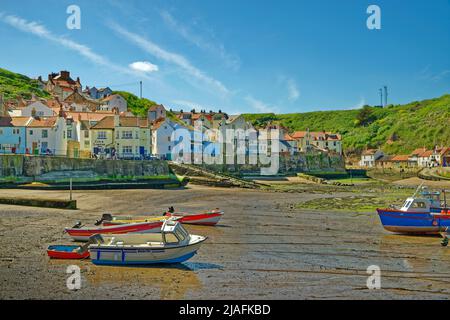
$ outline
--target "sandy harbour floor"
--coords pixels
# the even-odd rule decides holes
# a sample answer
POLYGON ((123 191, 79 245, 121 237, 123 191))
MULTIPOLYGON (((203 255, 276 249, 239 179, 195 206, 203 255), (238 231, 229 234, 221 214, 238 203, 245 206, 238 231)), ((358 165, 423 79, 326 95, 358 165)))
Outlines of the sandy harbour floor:
MULTIPOLYGON (((441 247, 439 238, 395 235, 383 230, 375 213, 305 211, 290 208, 289 204, 322 197, 346 197, 346 192, 332 194, 275 192, 190 186, 183 190, 136 190, 80 191, 74 192, 74 198, 78 201, 79 211, 0 205, 0 299, 7 299, 336 299, 448 299, 450 295, 450 249, 441 247), (62 233, 63 228, 79 220, 91 224, 105 212, 116 214, 160 214, 171 204, 177 209, 191 212, 219 207, 226 213, 217 227, 186 226, 191 233, 210 237, 195 256, 187 262, 172 267, 115 267, 95 266, 89 261, 57 261, 48 259, 45 249, 49 244, 70 243, 70 239, 62 233), (72 264, 80 265, 82 277, 81 290, 71 291, 66 288, 66 267, 72 264), (366 271, 369 265, 378 265, 381 269, 381 290, 369 290, 366 285, 368 275, 366 271)), ((68 198, 67 192, 0 190, 5 195, 30 196, 48 198, 68 198)))

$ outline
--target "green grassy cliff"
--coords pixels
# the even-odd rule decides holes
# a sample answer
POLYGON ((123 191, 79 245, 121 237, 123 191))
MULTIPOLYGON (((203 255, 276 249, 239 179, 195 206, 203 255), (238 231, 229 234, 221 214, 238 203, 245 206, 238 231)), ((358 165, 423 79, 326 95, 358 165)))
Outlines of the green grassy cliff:
POLYGON ((365 106, 364 108, 356 110, 324 111, 278 115, 272 114, 244 114, 245 118, 257 126, 263 125, 270 121, 281 124, 293 131, 310 129, 312 131, 326 130, 342 134, 343 138, 344 149, 348 154, 357 153, 367 147, 380 147, 387 153, 407 154, 416 148, 425 146, 431 148, 435 145, 445 145, 450 146, 450 93, 439 98, 417 101, 403 105, 392 105, 382 108, 365 106))
POLYGON ((21 96, 26 99, 30 99, 33 93, 34 94, 39 97, 50 98, 50 94, 47 92, 39 88, 37 80, 29 78, 29 77, 16 73, 0 68, 0 94, 4 95, 5 99, 17 98, 17 96, 21 96))

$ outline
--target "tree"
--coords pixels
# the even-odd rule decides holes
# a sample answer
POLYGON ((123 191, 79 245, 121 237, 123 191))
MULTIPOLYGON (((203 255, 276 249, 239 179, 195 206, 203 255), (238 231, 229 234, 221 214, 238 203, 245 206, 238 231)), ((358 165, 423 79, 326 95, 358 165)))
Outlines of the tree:
POLYGON ((359 112, 356 117, 356 123, 360 126, 366 126, 376 120, 376 118, 373 112, 372 107, 365 105, 359 112))

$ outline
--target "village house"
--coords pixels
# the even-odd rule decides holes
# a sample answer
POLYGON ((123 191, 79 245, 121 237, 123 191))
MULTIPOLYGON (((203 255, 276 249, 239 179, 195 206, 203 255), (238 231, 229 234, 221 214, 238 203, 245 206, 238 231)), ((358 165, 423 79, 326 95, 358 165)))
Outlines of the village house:
POLYGON ((72 91, 72 93, 65 98, 63 102, 69 105, 79 105, 83 106, 87 108, 87 110, 93 111, 98 110, 101 104, 99 101, 93 100, 89 98, 77 91, 72 91))
POLYGON ((410 166, 418 166, 419 156, 427 151, 427 149, 423 147, 424 148, 418 148, 416 149, 409 155, 408 160, 410 162, 410 166))
POLYGON ((393 163, 392 160, 394 156, 390 155, 384 155, 376 160, 375 161, 375 167, 380 168, 391 168, 393 167, 393 163))
POLYGON ((98 90, 95 86, 91 88, 88 87, 88 85, 84 91, 82 92, 90 96, 91 99, 96 99, 98 100, 103 99, 109 96, 110 94, 111 96, 113 92, 109 87, 103 88, 99 88, 98 90))
POLYGON ((10 153, 25 154, 26 152, 26 128, 29 123, 32 119, 31 117, 20 117, 0 116, 0 154, 6 154, 10 153))
POLYGON ((422 168, 438 166, 438 163, 434 161, 433 156, 433 151, 431 150, 426 150, 418 155, 417 161, 417 165, 422 168))
POLYGON ((323 131, 319 132, 313 132, 308 130, 306 131, 296 131, 290 136, 298 141, 297 147, 300 152, 307 152, 314 149, 324 152, 333 152, 338 154, 342 154, 342 140, 340 135, 338 134, 323 131))
POLYGON ((165 119, 166 117, 166 110, 164 106, 162 105, 155 105, 153 106, 149 107, 147 116, 149 120, 149 121, 153 122, 160 119, 165 119))
POLYGON ((35 117, 35 116, 40 117, 49 117, 57 115, 57 112, 56 112, 51 108, 47 105, 40 101, 30 101, 25 107, 15 110, 16 112, 12 113, 16 116, 35 117))
POLYGON ((79 78, 73 80, 70 75, 70 72, 66 71, 60 71, 60 73, 52 73, 48 75, 48 80, 45 85, 45 90, 51 93, 62 101, 66 99, 67 97, 75 92, 81 93, 81 87, 82 89, 81 83, 79 78))
POLYGON ((439 166, 446 167, 450 166, 450 147, 435 147, 433 151, 433 153, 431 157, 433 162, 437 163, 439 166))
POLYGON ((410 156, 408 155, 395 155, 391 158, 390 162, 392 163, 392 167, 401 168, 409 168, 414 166, 415 165, 411 163, 409 159, 410 156))
POLYGON ((116 110, 120 113, 127 112, 128 109, 127 102, 121 95, 117 94, 113 94, 106 97, 101 100, 102 105, 98 106, 98 110, 105 111, 111 111, 116 110))
POLYGON ((31 118, 31 120, 26 127, 26 153, 50 155, 65 156, 67 155, 67 129, 66 120, 61 113, 57 116, 47 117, 39 117, 31 118))
POLYGON ((163 159, 171 159, 171 155, 173 150, 174 144, 172 140, 172 134, 175 130, 175 123, 170 120, 166 118, 160 118, 153 123, 152 128, 152 153, 153 155, 163 159))
POLYGON ((382 151, 378 149, 368 149, 364 151, 363 150, 361 157, 361 159, 359 165, 362 167, 366 167, 370 168, 375 167, 376 161, 383 157, 384 155, 383 151, 382 151))
POLYGON ((151 154, 151 123, 145 118, 122 116, 117 114, 113 116, 109 116, 104 118, 90 128, 91 132, 91 149, 93 155, 104 156, 108 158, 131 159, 140 159, 147 157, 151 154))

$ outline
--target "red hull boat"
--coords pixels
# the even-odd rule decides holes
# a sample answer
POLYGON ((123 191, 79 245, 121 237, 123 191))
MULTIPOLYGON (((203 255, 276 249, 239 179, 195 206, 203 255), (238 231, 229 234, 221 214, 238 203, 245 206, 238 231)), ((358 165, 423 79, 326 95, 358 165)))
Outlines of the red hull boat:
POLYGON ((48 247, 47 252, 48 256, 53 259, 84 259, 89 258, 90 254, 89 251, 87 247, 72 245, 52 245, 48 247))

